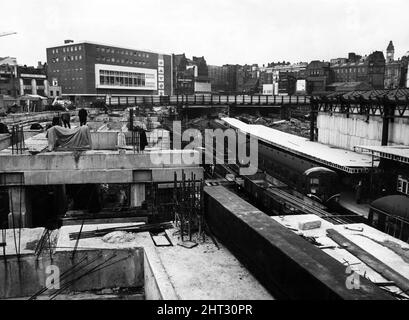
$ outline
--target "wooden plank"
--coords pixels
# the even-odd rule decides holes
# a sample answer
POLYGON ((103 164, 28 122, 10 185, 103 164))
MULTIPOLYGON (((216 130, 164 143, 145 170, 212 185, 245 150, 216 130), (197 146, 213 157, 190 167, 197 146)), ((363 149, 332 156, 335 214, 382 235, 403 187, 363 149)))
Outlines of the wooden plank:
POLYGON ((381 261, 357 245, 335 230, 333 229, 328 229, 327 232, 328 237, 329 237, 356 257, 378 273, 382 276, 390 281, 394 282, 404 293, 409 293, 409 280, 381 261))

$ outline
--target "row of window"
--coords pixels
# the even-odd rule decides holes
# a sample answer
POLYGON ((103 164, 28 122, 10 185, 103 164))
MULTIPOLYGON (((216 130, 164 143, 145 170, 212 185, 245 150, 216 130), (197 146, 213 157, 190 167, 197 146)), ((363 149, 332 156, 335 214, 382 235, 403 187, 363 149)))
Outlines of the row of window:
MULTIPOLYGON (((67 61, 75 61, 82 60, 82 55, 75 55, 71 56, 63 56, 62 61, 66 62, 67 61)), ((56 63, 60 62, 60 58, 58 57, 54 57, 56 58, 52 58, 52 63, 56 63)))
POLYGON ((149 58, 151 56, 147 53, 143 53, 134 51, 132 51, 121 49, 107 48, 101 47, 96 47, 96 51, 99 52, 115 54, 127 55, 132 56, 136 56, 145 58, 149 58))
POLYGON ((82 49, 82 45, 76 45, 67 47, 52 49, 52 54, 58 54, 60 52, 66 53, 71 52, 81 51, 82 49))
POLYGON ((131 59, 123 59, 107 57, 101 57, 97 56, 96 59, 96 61, 101 62, 116 63, 114 62, 119 63, 133 65, 147 65, 148 63, 149 62, 143 61, 139 61, 131 59))
POLYGON ((74 81, 83 80, 83 77, 74 77, 70 79, 66 78, 63 80, 67 81, 70 80, 74 81))
MULTIPOLYGON (((72 68, 74 69, 65 69, 66 72, 78 72, 83 70, 83 68, 74 68, 76 69, 72 68)), ((58 69, 52 69, 54 70, 50 70, 55 73, 60 73, 60 70, 58 69)))
POLYGON ((153 74, 149 74, 132 72, 113 71, 111 70, 100 70, 100 76, 105 76, 124 77, 132 78, 135 77, 139 77, 144 76, 144 78, 149 79, 154 79, 154 75, 153 74))
POLYGON ((141 73, 127 72, 123 72, 104 70, 100 70, 99 77, 100 81, 100 85, 105 85, 121 87, 155 87, 154 83, 151 81, 145 81, 148 79, 154 79, 154 75, 141 73))
POLYGON ((364 73, 366 72, 366 68, 347 68, 345 69, 335 69, 333 70, 337 73, 351 73, 353 72, 364 73))
POLYGON ((310 75, 320 75, 323 73, 319 70, 311 70, 310 73, 310 75))

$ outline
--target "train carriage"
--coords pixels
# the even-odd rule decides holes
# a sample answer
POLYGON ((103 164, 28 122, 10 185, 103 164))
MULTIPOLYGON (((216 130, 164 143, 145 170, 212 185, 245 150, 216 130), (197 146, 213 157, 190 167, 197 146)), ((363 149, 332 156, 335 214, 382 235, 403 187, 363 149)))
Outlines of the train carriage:
POLYGON ((401 195, 391 195, 378 199, 371 203, 368 219, 368 223, 375 228, 401 240, 409 243, 409 197, 401 195))

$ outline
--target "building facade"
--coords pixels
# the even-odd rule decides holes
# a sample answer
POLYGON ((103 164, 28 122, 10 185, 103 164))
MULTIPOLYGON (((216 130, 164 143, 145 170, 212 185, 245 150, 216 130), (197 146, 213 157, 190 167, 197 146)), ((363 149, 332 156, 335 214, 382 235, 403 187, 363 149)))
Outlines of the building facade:
POLYGON ((329 62, 325 62, 316 60, 309 63, 306 69, 306 88, 307 94, 319 94, 325 92, 327 85, 333 82, 333 79, 329 62))
POLYGON ((275 95, 280 94, 279 87, 281 87, 281 93, 284 93, 283 88, 287 87, 285 91, 288 94, 294 94, 296 91, 301 93, 305 93, 305 90, 297 90, 293 88, 297 84, 293 84, 298 82, 300 83, 305 82, 306 76, 306 71, 308 63, 304 62, 296 63, 292 64, 283 62, 284 63, 273 63, 268 66, 261 71, 260 78, 260 86, 268 85, 273 84, 273 91, 275 95), (287 86, 289 83, 290 87, 287 86))
POLYGON ((260 84, 260 76, 261 72, 257 64, 251 65, 238 66, 236 73, 236 88, 237 94, 252 94, 262 92, 262 84, 260 84))
POLYGON ((384 89, 385 65, 386 61, 382 51, 375 51, 366 57, 362 57, 354 53, 350 53, 347 60, 339 59, 333 60, 331 67, 331 72, 333 76, 333 82, 340 83, 348 83, 353 82, 358 83, 363 82, 369 84, 372 89, 384 89))
POLYGON ((395 60, 395 49, 392 41, 391 40, 386 50, 386 59, 385 72, 384 85, 385 89, 392 89, 403 88, 407 87, 408 66, 409 60, 409 55, 404 55, 401 59, 395 60))
POLYGON ((238 65, 229 65, 217 66, 209 65, 208 68, 209 72, 209 76, 212 87, 212 93, 229 94, 235 94, 237 90, 236 86, 237 78, 237 73, 238 65))
POLYGON ((7 95, 16 98, 26 95, 38 95, 44 97, 52 97, 50 89, 50 84, 47 75, 47 64, 43 64, 39 62, 37 67, 29 66, 19 66, 15 58, 4 58, 0 60, 0 94, 7 95))
POLYGON ((211 93, 211 81, 209 77, 209 72, 207 63, 204 57, 193 57, 192 59, 188 59, 185 54, 175 54, 172 56, 173 66, 173 79, 174 77, 173 88, 174 94, 189 95, 196 94, 211 93))
POLYGON ((48 76, 53 85, 61 87, 65 95, 71 96, 116 95, 170 95, 172 91, 172 55, 163 54, 142 50, 126 48, 84 41, 79 42, 65 41, 64 45, 47 48, 48 76))

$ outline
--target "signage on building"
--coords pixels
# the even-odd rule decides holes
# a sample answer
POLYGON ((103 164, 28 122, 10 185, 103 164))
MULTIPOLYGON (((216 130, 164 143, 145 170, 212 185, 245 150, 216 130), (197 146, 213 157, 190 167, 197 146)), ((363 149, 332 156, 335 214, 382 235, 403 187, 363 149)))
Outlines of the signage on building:
POLYGON ((274 95, 274 84, 263 84, 263 95, 274 95))
POLYGON ((199 82, 195 82, 194 85, 194 89, 195 93, 209 92, 210 94, 211 90, 211 84, 209 83, 199 82))
POLYGON ((302 79, 298 79, 300 80, 297 80, 296 85, 296 92, 305 92, 306 90, 306 80, 302 79))

